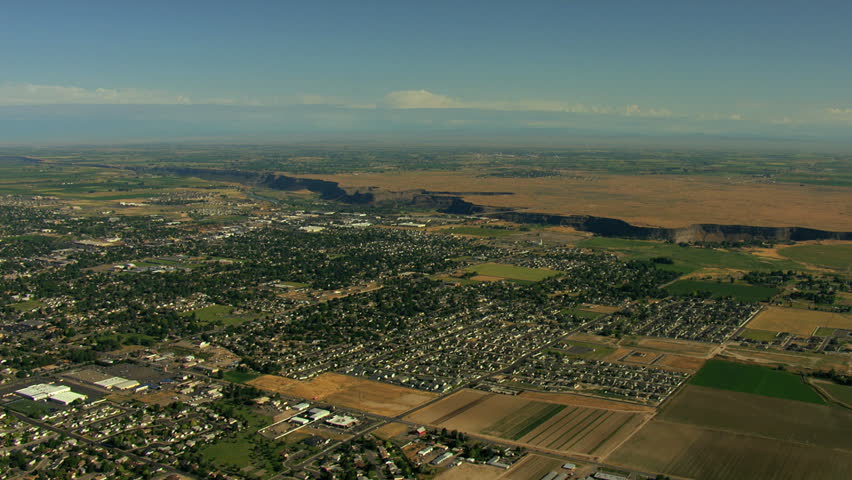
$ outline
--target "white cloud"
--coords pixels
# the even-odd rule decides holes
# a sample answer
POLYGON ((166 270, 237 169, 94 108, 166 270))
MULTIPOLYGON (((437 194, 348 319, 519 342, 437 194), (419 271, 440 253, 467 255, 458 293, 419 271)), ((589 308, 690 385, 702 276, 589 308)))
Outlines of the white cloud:
POLYGON ((129 88, 114 89, 108 88, 87 89, 79 87, 70 86, 38 85, 29 83, 17 84, 0 84, 0 105, 39 105, 62 104, 193 104, 189 97, 164 91, 129 88))
POLYGON ((512 111, 533 111, 579 113, 610 114, 618 113, 630 116, 641 116, 656 117, 673 116, 672 112, 667 109, 644 109, 636 105, 630 105, 622 109, 605 106, 590 106, 582 104, 575 104, 558 101, 536 100, 501 101, 467 101, 422 89, 420 90, 404 90, 391 92, 384 97, 384 104, 390 108, 401 109, 444 109, 449 108, 512 111))
POLYGON ((415 109, 454 108, 471 108, 461 101, 449 97, 445 95, 437 94, 424 90, 405 90, 391 92, 385 96, 385 101, 391 108, 408 109, 415 109))
POLYGON ((852 108, 829 108, 825 110, 830 114, 835 115, 847 115, 852 114, 852 108))

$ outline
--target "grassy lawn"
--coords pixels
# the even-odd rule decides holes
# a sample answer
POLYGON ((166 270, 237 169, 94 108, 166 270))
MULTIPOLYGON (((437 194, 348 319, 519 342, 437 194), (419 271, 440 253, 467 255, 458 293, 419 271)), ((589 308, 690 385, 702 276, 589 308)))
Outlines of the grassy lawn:
POLYGON ((561 272, 551 270, 522 267, 506 264, 487 263, 468 267, 466 270, 474 272, 479 275, 534 282, 560 274, 561 272))
POLYGON ((760 257, 743 252, 708 248, 692 247, 686 247, 662 242, 631 240, 612 238, 594 237, 578 243, 578 247, 606 250, 611 250, 625 254, 628 258, 647 260, 657 257, 665 257, 670 258, 674 261, 673 265, 660 264, 658 268, 686 273, 706 267, 726 268, 744 270, 801 270, 801 265, 789 260, 779 260, 760 257))
POLYGON ((592 351, 584 353, 576 353, 566 350, 558 350, 561 352, 565 352, 566 355, 590 359, 600 359, 605 357, 616 351, 616 348, 605 345, 569 340, 566 342, 572 347, 577 347, 581 349, 588 349, 592 351))
POLYGON ((694 292, 710 292, 714 298, 725 297, 732 297, 738 300, 746 302, 755 302, 768 300, 779 292, 777 289, 769 287, 727 283, 711 282, 692 280, 680 280, 666 287, 666 291, 673 295, 688 295, 694 292))
POLYGON ((258 415, 246 407, 237 408, 238 414, 247 420, 248 425, 233 438, 220 440, 210 445, 202 450, 202 455, 215 464, 223 468, 227 465, 234 465, 240 469, 252 466, 263 468, 268 467, 268 463, 277 459, 255 458, 253 440, 258 437, 256 431, 272 422, 270 417, 258 415))
POLYGON ((829 336, 833 335, 836 331, 836 329, 835 328, 823 327, 818 327, 814 335, 816 336, 823 337, 829 336))
POLYGON ((45 306, 45 304, 37 300, 28 300, 26 301, 10 304, 10 308, 11 307, 21 312, 28 312, 45 306))
POLYGON ((752 340, 759 341, 770 342, 776 338, 777 334, 776 332, 762 330, 750 329, 744 329, 740 336, 747 339, 752 340))
POLYGON ((841 244, 837 245, 802 245, 789 247, 778 250, 779 254, 795 261, 841 270, 845 270, 852 266, 852 244, 841 244))
POLYGON ((22 413, 32 418, 42 418, 51 411, 56 410, 55 408, 51 408, 45 401, 37 402, 27 399, 20 399, 7 404, 5 405, 10 409, 22 413))
POLYGON ((235 383, 244 383, 252 380, 260 376, 260 373, 247 372, 236 370, 230 370, 223 373, 223 379, 230 382, 235 383))
POLYGON ((793 400, 818 404, 825 404, 824 400, 807 384, 797 375, 764 367, 717 360, 708 360, 702 369, 698 371, 690 382, 695 385, 793 400))
POLYGON ((241 324, 254 318, 250 315, 235 315, 231 313, 233 307, 215 304, 191 311, 190 313, 194 313, 199 321, 206 323, 220 322, 225 326, 241 324))

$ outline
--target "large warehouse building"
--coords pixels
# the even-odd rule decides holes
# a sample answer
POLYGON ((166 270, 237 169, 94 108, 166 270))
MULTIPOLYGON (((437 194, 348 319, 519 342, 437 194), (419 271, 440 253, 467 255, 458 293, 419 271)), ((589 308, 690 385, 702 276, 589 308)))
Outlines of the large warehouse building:
POLYGON ((37 401, 43 400, 64 392, 71 392, 71 387, 52 384, 37 384, 16 391, 15 393, 30 400, 37 401))

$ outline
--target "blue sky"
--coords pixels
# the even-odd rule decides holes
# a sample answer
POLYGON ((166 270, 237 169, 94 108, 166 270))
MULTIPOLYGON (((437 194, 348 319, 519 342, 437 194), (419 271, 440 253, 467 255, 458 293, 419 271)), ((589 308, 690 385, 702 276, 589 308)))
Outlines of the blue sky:
MULTIPOLYGON (((248 1, 88 2, 56 1, 8 2, 0 15, 0 121, 9 122, 21 106, 39 106, 42 117, 70 110, 48 108, 52 105, 231 105, 233 110, 216 110, 224 123, 230 118, 254 124, 259 106, 270 110, 259 115, 283 133, 298 123, 305 131, 344 131, 366 121, 376 129, 417 128, 422 125, 473 128, 574 128, 586 124, 603 133, 676 134, 682 133, 835 136, 852 134, 852 3, 845 1, 546 1, 248 1)), ((196 127, 188 133, 204 135, 206 110, 197 108, 196 127)))

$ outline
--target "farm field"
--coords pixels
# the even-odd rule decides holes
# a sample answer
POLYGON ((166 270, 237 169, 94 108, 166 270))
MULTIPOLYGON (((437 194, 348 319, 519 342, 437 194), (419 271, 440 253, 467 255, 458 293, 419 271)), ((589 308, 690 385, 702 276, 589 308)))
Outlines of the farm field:
POLYGON ((517 208, 526 211, 556 214, 587 214, 622 219, 634 224, 670 227, 682 227, 697 223, 740 224, 764 226, 802 226, 840 231, 852 231, 848 201, 848 189, 829 185, 765 184, 740 181, 719 176, 693 175, 623 175, 599 173, 539 178, 518 178, 482 177, 480 169, 450 171, 421 171, 416 175, 401 171, 382 173, 363 172, 326 175, 301 175, 340 183, 342 188, 375 187, 390 191, 425 190, 459 192, 465 200, 482 205, 517 208), (478 192, 512 192, 512 195, 477 195, 478 192), (777 198, 784 198, 786 208, 778 209, 777 198))
POLYGON ((746 326, 751 329, 764 330, 776 332, 786 332, 804 336, 810 336, 820 327, 852 329, 852 315, 818 311, 777 307, 768 307, 749 322, 746 326))
POLYGON ((645 470, 663 472, 669 475, 706 480, 772 479, 777 480, 825 479, 844 480, 852 469, 852 452, 733 433, 654 419, 605 460, 608 462, 645 470))
POLYGON ((696 280, 679 280, 667 286, 664 290, 673 295, 689 295, 695 292, 710 292, 713 298, 726 297, 731 297, 744 302, 753 302, 766 301, 775 295, 780 291, 774 288, 759 286, 724 283, 700 281, 696 280))
POLYGON ((807 384, 797 375, 760 366, 717 360, 709 360, 695 375, 689 383, 695 385, 780 398, 820 404, 825 404, 824 400, 807 384))
POLYGON ((783 258, 768 258, 741 251, 706 248, 683 247, 676 244, 654 241, 648 241, 598 237, 594 237, 576 244, 580 247, 614 251, 632 259, 647 260, 659 257, 671 258, 675 262, 671 265, 659 264, 658 268, 684 273, 689 273, 700 269, 704 269, 763 270, 791 269, 802 268, 797 263, 783 258))
POLYGON ((556 452, 572 452, 585 455, 598 456, 607 452, 638 429, 647 417, 641 414, 620 410, 567 405, 534 400, 530 397, 510 396, 467 390, 448 398, 421 411, 409 416, 409 420, 452 430, 457 430, 499 438, 556 452))
POLYGON ((787 247, 778 250, 778 253, 782 256, 798 262, 830 268, 843 271, 852 267, 852 243, 832 243, 828 244, 821 244, 799 245, 787 247))
POLYGON ((838 448, 852 452, 852 411, 833 405, 823 405, 759 396, 752 394, 689 385, 667 404, 657 418, 661 420, 777 439, 830 448, 838 448))
POLYGON ((505 471, 494 466, 473 464, 465 462, 458 466, 447 470, 434 477, 434 480, 492 480, 496 478, 505 471))
POLYGON ((264 375, 245 383, 260 389, 308 399, 315 399, 337 405, 380 415, 395 416, 417 407, 434 398, 435 394, 349 376, 332 373, 325 373, 309 381, 304 382, 273 375, 264 375))
POLYGON ((489 263, 477 265, 466 268, 467 271, 474 272, 480 276, 501 278, 535 282, 553 276, 558 275, 560 272, 544 269, 530 268, 504 264, 489 263))
POLYGON ((820 389, 826 393, 831 397, 831 399, 846 405, 850 408, 852 408, 852 386, 844 385, 826 381, 818 380, 814 380, 814 384, 820 389))
POLYGON ((705 361, 704 359, 686 356, 670 354, 666 354, 663 358, 658 361, 655 366, 680 370, 685 370, 693 373, 698 370, 704 365, 705 361))

